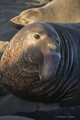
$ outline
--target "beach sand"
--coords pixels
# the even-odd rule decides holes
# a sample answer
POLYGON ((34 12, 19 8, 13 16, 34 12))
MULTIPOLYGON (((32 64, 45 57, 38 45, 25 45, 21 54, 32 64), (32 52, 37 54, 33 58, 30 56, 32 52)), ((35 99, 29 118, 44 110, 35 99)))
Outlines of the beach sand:
MULTIPOLYGON (((0 59, 3 53, 6 48, 6 47, 11 39, 18 31, 18 30, 9 25, 9 20, 14 17, 16 16, 22 11, 26 9, 28 9, 34 7, 38 7, 43 5, 49 2, 51 0, 0 0, 0 59)), ((32 112, 38 110, 50 110, 54 108, 54 109, 59 108, 59 105, 53 104, 54 105, 50 104, 52 105, 41 103, 31 102, 22 100, 18 98, 11 94, 7 95, 0 96, 0 116, 9 115, 16 112, 32 112)))

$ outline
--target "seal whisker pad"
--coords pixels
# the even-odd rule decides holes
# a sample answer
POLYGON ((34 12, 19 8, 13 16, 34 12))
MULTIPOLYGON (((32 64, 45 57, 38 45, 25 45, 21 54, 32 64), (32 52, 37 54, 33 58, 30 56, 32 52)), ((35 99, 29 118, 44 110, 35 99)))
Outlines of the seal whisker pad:
POLYGON ((12 92, 13 94, 26 100, 35 101, 46 102, 51 103, 58 102, 61 104, 59 105, 67 106, 80 104, 80 73, 79 75, 80 67, 80 53, 80 23, 69 23, 65 24, 49 23, 35 23, 25 27, 21 30, 13 37, 8 46, 1 59, 1 74, 3 82, 6 88, 12 92))

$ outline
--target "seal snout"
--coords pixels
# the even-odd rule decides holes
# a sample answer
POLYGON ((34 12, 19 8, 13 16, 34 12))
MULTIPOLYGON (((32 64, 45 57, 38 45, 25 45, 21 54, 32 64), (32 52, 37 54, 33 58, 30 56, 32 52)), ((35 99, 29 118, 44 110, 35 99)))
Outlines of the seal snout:
POLYGON ((16 19, 14 18, 10 20, 9 23, 10 25, 18 29, 22 29, 24 26, 24 25, 17 23, 19 22, 14 20, 16 19), (15 21, 15 22, 14 23, 14 21, 15 21))
POLYGON ((41 65, 43 62, 43 53, 41 52, 41 48, 39 47, 35 47, 37 46, 33 47, 32 46, 28 48, 27 53, 25 50, 23 53, 23 58, 24 62, 30 64, 32 67, 33 70, 33 67, 35 72, 36 70, 39 75, 39 70, 41 65), (37 69, 35 66, 35 68, 32 66, 37 65, 38 67, 37 69))

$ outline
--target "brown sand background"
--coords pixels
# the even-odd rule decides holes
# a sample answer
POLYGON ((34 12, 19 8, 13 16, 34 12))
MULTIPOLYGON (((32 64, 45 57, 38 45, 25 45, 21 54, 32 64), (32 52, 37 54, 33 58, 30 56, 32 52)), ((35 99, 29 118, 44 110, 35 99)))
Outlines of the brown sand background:
MULTIPOLYGON (((3 53, 6 48, 7 45, 11 39, 15 34, 18 30, 9 25, 9 20, 14 17, 16 16, 22 11, 26 9, 28 9, 34 7, 38 7, 42 6, 46 4, 50 1, 52 0, 0 0, 0 59, 3 53)), ((58 104, 49 105, 49 104, 40 103, 25 101, 18 98, 11 94, 9 95, 0 96, 0 115, 10 115, 11 113, 20 112, 32 112, 38 110, 47 110, 59 107, 58 104)))

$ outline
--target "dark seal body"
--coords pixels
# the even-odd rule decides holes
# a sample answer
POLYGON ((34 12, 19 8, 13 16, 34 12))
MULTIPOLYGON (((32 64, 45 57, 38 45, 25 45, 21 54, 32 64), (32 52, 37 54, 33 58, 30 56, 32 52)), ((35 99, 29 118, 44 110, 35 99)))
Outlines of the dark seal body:
POLYGON ((4 83, 5 86, 14 94, 24 99, 30 100, 33 101, 37 101, 51 103, 58 102, 63 106, 67 106, 80 105, 80 61, 80 23, 59 24, 55 23, 35 23, 25 27, 16 34, 12 39, 6 50, 3 55, 1 61, 1 65, 2 79, 4 83))

